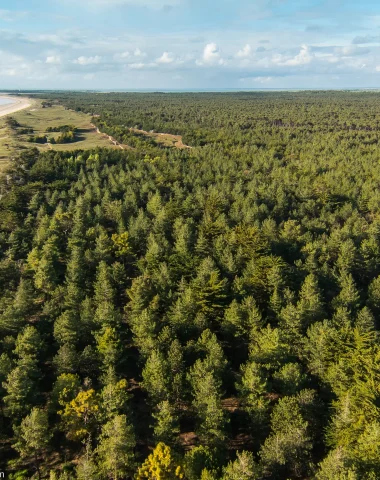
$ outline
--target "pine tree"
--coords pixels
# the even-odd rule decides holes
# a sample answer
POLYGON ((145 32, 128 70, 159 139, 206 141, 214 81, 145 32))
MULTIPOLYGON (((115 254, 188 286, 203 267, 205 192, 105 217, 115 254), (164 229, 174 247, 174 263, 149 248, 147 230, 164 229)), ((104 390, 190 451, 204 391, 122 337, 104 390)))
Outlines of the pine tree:
POLYGON ((156 410, 152 415, 155 420, 154 431, 154 439, 157 443, 162 442, 167 445, 172 446, 176 443, 178 434, 180 433, 178 416, 173 408, 167 400, 161 402, 157 405, 156 410))
POLYGON ((202 362, 204 369, 213 373, 217 378, 221 380, 223 376, 227 364, 227 360, 225 358, 223 350, 215 334, 214 334, 208 329, 203 331, 197 342, 196 347, 198 351, 206 355, 202 362))
POLYGON ((143 379, 143 388, 147 391, 153 405, 156 404, 169 398, 170 385, 169 370, 169 366, 167 361, 164 357, 162 353, 155 349, 148 358, 142 373, 143 379))
POLYGON ((380 312, 380 276, 378 276, 371 282, 368 288, 368 299, 367 303, 368 305, 374 313, 378 315, 380 312))
POLYGON ((267 421, 269 406, 269 402, 267 395, 269 388, 263 372, 259 365, 254 362, 249 362, 241 368, 241 383, 237 384, 237 389, 243 405, 244 410, 249 414, 255 426, 255 430, 259 431, 263 429, 267 421))
POLYGON ((107 420, 113 418, 114 416, 128 413, 128 408, 129 394, 127 390, 128 384, 126 379, 118 379, 116 375, 113 367, 110 367, 104 377, 104 386, 101 392, 101 408, 104 415, 107 420))
POLYGON ((116 329, 109 327, 105 327, 96 334, 97 350, 101 358, 104 371, 107 371, 110 367, 114 368, 115 367, 120 356, 120 341, 116 329))
POLYGON ((322 300, 322 296, 319 289, 317 279, 314 274, 309 274, 306 278, 301 288, 299 303, 297 303, 297 309, 299 312, 301 319, 303 332, 305 332, 309 325, 324 318, 324 312, 322 300))
POLYGON ((206 258, 199 267, 197 271, 197 275, 192 284, 196 294, 196 303, 201 312, 208 316, 208 315, 212 316, 219 315, 220 311, 225 303, 226 295, 226 279, 220 279, 220 273, 211 258, 206 258))
POLYGON ((65 344, 61 345, 56 355, 53 359, 53 363, 58 375, 65 373, 75 373, 79 370, 78 357, 78 353, 74 345, 67 343, 63 343, 65 344))
POLYGON ((185 478, 189 480, 198 480, 202 476, 202 472, 206 469, 210 471, 216 470, 218 467, 219 459, 217 455, 217 450, 204 445, 199 445, 186 452, 184 459, 184 466, 185 478))
POLYGON ((99 480, 100 476, 98 466, 96 465, 94 452, 92 450, 90 443, 90 439, 86 442, 85 453, 80 457, 77 465, 75 470, 76 472, 76 480, 99 480))
POLYGON ((65 304, 67 308, 78 310, 80 304, 84 298, 84 290, 85 282, 84 284, 86 268, 84 260, 84 252, 82 247, 74 245, 70 253, 70 257, 67 263, 66 276, 65 278, 66 282, 67 294, 65 300, 65 304))
POLYGON ((234 336, 242 338, 248 343, 250 339, 254 337, 256 333, 263 325, 263 319, 254 299, 250 296, 245 298, 240 305, 235 299, 225 311, 224 320, 224 326, 226 330, 231 332, 234 336))
POLYGON ((49 429, 47 413, 43 410, 34 407, 30 414, 22 420, 20 427, 17 431, 18 441, 13 447, 20 453, 22 459, 26 459, 31 456, 39 478, 41 480, 40 461, 39 457, 47 447, 52 436, 52 433, 49 429))
POLYGON ((183 349, 178 339, 172 341, 168 350, 168 356, 167 358, 168 362, 170 379, 169 380, 170 384, 171 396, 172 401, 175 406, 179 405, 183 393, 184 383, 184 375, 185 367, 184 360, 183 349))
POLYGON ((28 413, 36 400, 37 390, 36 380, 38 379, 39 373, 35 360, 30 357, 24 357, 8 375, 6 381, 3 386, 6 391, 6 394, 3 399, 6 407, 6 413, 15 423, 28 413))
POLYGON ((42 340, 36 328, 32 326, 27 326, 18 336, 16 340, 15 348, 14 353, 20 358, 30 357, 31 358, 36 359, 42 349, 42 340))
POLYGON ((151 306, 137 313, 131 314, 129 318, 129 323, 134 337, 134 341, 140 353, 144 357, 149 356, 155 348, 156 344, 158 325, 157 326, 158 321, 157 302, 152 302, 151 306))
POLYGON ((54 337, 57 342, 61 345, 65 344, 65 343, 73 345, 77 344, 78 338, 79 328, 80 324, 79 323, 77 314, 72 310, 65 310, 57 319, 54 324, 54 337))
POLYGON ((222 480, 258 480, 261 478, 258 466, 255 462, 253 458, 253 453, 246 451, 240 452, 237 453, 237 458, 234 462, 230 462, 224 470, 222 480))
POLYGON ((190 370, 189 379, 191 383, 194 398, 193 405, 196 411, 198 422, 197 432, 203 443, 207 445, 216 445, 222 443, 225 437, 225 427, 228 420, 222 408, 221 401, 222 394, 221 389, 221 383, 217 376, 207 364, 201 360, 197 360, 190 370))
POLYGON ((261 463, 265 476, 270 476, 281 475, 284 479, 289 475, 299 476, 307 473, 308 465, 312 446, 310 434, 308 430, 308 422, 303 419, 296 397, 283 397, 275 407, 271 416, 271 433, 262 446, 260 453, 261 463))
POLYGON ((319 465, 319 469, 316 475, 316 480, 359 480, 360 478, 358 473, 355 467, 351 465, 351 463, 344 449, 340 447, 338 449, 330 451, 323 461, 319 465))
POLYGON ((47 240, 42 249, 42 254, 38 264, 34 279, 36 288, 48 294, 54 289, 58 282, 58 262, 59 258, 58 241, 58 236, 52 236, 47 240))
POLYGON ((355 282, 351 274, 343 273, 339 279, 340 287, 341 289, 338 296, 333 299, 333 305, 336 309, 339 307, 345 307, 350 311, 354 312, 358 309, 360 301, 360 296, 355 284, 355 282))
POLYGON ((97 276, 95 284, 95 295, 94 299, 96 308, 95 313, 95 319, 99 325, 113 327, 117 326, 120 322, 120 314, 115 305, 115 292, 111 278, 110 270, 105 261, 101 261, 97 270, 97 276))
POLYGON ((131 426, 127 421, 126 415, 117 415, 103 426, 99 440, 99 444, 96 451, 99 457, 100 469, 107 478, 112 478, 112 480, 118 480, 133 472, 134 460, 134 455, 133 450, 135 446, 135 437, 131 426))

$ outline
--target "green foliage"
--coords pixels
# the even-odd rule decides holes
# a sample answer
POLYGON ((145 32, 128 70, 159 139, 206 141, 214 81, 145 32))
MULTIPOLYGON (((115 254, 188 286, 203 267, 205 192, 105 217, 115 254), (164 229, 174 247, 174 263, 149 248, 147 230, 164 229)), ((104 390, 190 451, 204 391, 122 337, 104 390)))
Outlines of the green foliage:
POLYGON ((223 476, 223 480, 255 480, 260 478, 259 469, 253 458, 253 456, 251 452, 244 451, 237 454, 237 458, 234 462, 230 462, 225 469, 223 476))
POLYGON ((34 407, 30 414, 22 420, 21 424, 17 432, 18 441, 13 447, 19 452, 22 459, 32 457, 38 474, 38 478, 41 478, 39 466, 39 457, 49 444, 52 434, 49 428, 47 413, 40 409, 34 407))
POLYGON ((133 472, 134 460, 133 450, 135 445, 135 440, 131 425, 128 423, 125 415, 118 415, 104 425, 100 437, 99 444, 97 448, 97 453, 99 457, 99 462, 100 468, 106 478, 111 478, 114 480, 125 478, 128 472, 133 472))
POLYGON ((11 370, 3 384, 6 393, 3 399, 6 409, 6 413, 15 423, 30 411, 31 407, 35 403, 37 394, 36 381, 38 377, 39 373, 34 359, 30 357, 26 357, 18 362, 15 368, 11 370))
POLYGON ((154 431, 154 438, 157 443, 162 442, 170 446, 176 442, 177 436, 180 432, 178 417, 175 412, 173 408, 167 400, 160 402, 157 406, 157 411, 154 413, 152 415, 155 420, 154 431))
MULTIPOLYGON (((92 115, 95 126, 133 149, 70 150, 70 145, 52 150, 25 149, 11 164, 0 200, 0 409, 1 453, 11 470, 26 469, 29 477, 38 469, 56 479, 156 478, 220 479, 376 479, 380 470, 379 384, 380 232, 379 95, 375 92, 320 92, 265 92, 162 94, 39 92, 43 100, 92 115), (26 436, 26 424, 41 438, 41 445, 32 452, 32 437, 26 436)), ((81 134, 68 122, 51 128, 55 141, 76 141, 81 134)), ((8 125, 19 132, 19 125, 8 118, 8 125)))
POLYGON ((302 398, 292 397, 284 397, 278 403, 273 410, 271 417, 271 433, 262 446, 260 454, 262 467, 265 473, 275 477, 284 478, 285 475, 289 475, 299 476, 307 472, 310 459, 310 453, 312 445, 309 427, 309 423, 304 419, 299 402, 302 398))
POLYGON ((186 477, 190 480, 196 480, 200 478, 204 470, 212 471, 213 469, 217 467, 217 461, 215 451, 210 448, 206 446, 201 445, 194 448, 187 452, 184 458, 184 470, 186 477))

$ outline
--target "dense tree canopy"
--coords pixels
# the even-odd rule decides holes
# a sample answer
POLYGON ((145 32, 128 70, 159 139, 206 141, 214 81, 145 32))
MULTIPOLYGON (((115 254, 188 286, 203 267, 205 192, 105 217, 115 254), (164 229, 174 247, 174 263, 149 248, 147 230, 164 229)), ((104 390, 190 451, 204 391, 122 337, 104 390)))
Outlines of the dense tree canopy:
POLYGON ((19 479, 37 477, 53 480, 122 479, 252 480, 277 479, 380 479, 380 181, 379 142, 380 98, 377 93, 304 92, 296 93, 182 94, 40 94, 42 98, 94 115, 96 125, 133 149, 54 152, 26 151, 13 160, 8 176, 3 178, 0 205, 0 377, 1 467, 19 479), (167 148, 129 129, 133 127, 181 135, 190 149, 167 148))

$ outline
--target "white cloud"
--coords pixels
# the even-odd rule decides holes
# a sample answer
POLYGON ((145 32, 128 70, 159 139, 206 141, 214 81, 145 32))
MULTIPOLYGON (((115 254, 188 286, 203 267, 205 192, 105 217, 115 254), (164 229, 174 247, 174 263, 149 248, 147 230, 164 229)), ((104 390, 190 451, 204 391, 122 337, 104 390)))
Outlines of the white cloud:
POLYGON ((61 64, 61 58, 58 56, 57 56, 51 55, 53 56, 48 56, 45 61, 46 64, 61 64))
POLYGON ((156 61, 157 63, 162 64, 168 64, 173 62, 175 60, 170 56, 169 52, 164 52, 161 57, 159 57, 156 61))
POLYGON ((370 52, 371 51, 367 48, 360 47, 353 45, 349 46, 339 47, 334 48, 336 54, 343 56, 351 57, 352 56, 358 56, 366 54, 370 52))
POLYGON ((312 59, 312 55, 310 53, 308 46, 304 45, 301 48, 300 53, 297 55, 292 59, 286 61, 284 65, 295 66, 304 65, 310 63, 312 59))
POLYGON ((99 64, 101 60, 101 57, 97 55, 96 56, 90 57, 81 56, 76 59, 73 63, 78 64, 84 66, 88 65, 99 64))
POLYGON ((271 82, 273 79, 273 78, 269 76, 265 77, 260 76, 258 77, 254 77, 252 80, 256 82, 258 82, 263 84, 271 82))
POLYGON ((252 50, 250 45, 248 44, 246 44, 243 48, 236 53, 236 57, 241 58, 245 58, 250 56, 252 50))
POLYGON ((204 50, 203 57, 203 61, 206 63, 211 63, 215 61, 215 60, 219 60, 220 56, 219 50, 218 46, 214 43, 209 43, 211 44, 207 44, 204 50))
POLYGON ((273 77, 269 76, 259 76, 255 77, 241 78, 240 81, 244 83, 251 82, 259 83, 263 84, 270 83, 273 79, 273 77))
POLYGON ((137 69, 141 69, 145 67, 145 64, 143 63, 134 63, 127 65, 130 67, 128 68, 137 69))
POLYGON ((138 70, 155 67, 157 66, 156 63, 152 62, 153 63, 143 63, 139 62, 141 63, 133 63, 128 65, 129 68, 133 69, 138 70))
POLYGON ((206 45, 203 52, 202 59, 196 61, 197 65, 205 65, 203 64, 213 65, 217 64, 222 65, 226 62, 222 59, 220 55, 220 51, 216 43, 213 42, 206 45))
POLYGON ((313 57, 308 46, 303 45, 299 53, 295 57, 291 58, 287 58, 283 55, 277 55, 273 57, 273 63, 283 66, 298 66, 305 65, 310 63, 313 57))
POLYGON ((116 59, 120 59, 122 60, 127 58, 130 57, 130 52, 126 51, 125 52, 121 52, 121 53, 114 54, 114 58, 116 59))
POLYGON ((16 76, 17 74, 17 73, 16 69, 8 69, 3 72, 5 74, 3 75, 10 76, 16 76))
POLYGON ((16 77, 25 78, 26 75, 31 69, 27 63, 25 63, 24 58, 20 56, 13 55, 3 51, 4 50, 0 50, 0 76, 9 77, 16 77))
POLYGON ((380 72, 380 65, 378 66, 376 66, 375 70, 378 72, 380 72))
POLYGON ((134 52, 134 56, 139 57, 146 57, 147 55, 146 53, 141 51, 140 48, 136 48, 134 52))

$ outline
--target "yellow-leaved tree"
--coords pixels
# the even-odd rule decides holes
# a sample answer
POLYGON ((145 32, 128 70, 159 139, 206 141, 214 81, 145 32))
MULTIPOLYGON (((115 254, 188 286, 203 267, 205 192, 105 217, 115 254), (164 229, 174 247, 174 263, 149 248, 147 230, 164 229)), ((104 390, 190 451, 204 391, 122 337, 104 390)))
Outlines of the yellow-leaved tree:
POLYGON ((68 438, 75 440, 83 439, 87 436, 91 429, 91 427, 99 412, 99 407, 98 398, 94 389, 84 391, 80 391, 75 399, 66 404, 64 410, 60 412, 66 428, 68 438))
POLYGON ((138 470, 136 480, 142 480, 146 479, 153 480, 172 480, 183 479, 184 475, 182 467, 176 460, 173 456, 170 447, 161 442, 160 442, 138 470))

